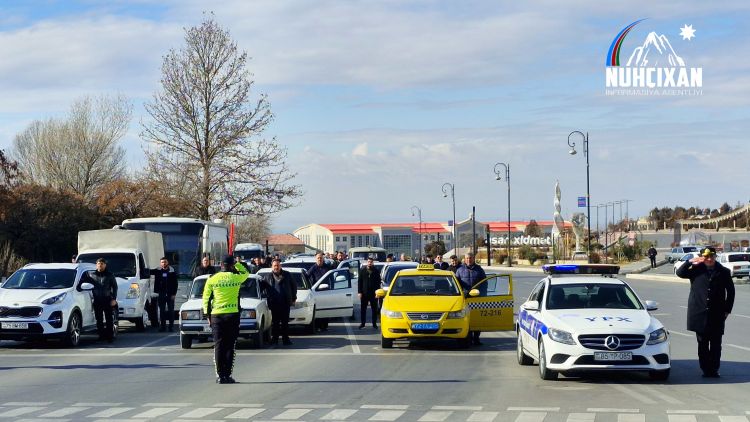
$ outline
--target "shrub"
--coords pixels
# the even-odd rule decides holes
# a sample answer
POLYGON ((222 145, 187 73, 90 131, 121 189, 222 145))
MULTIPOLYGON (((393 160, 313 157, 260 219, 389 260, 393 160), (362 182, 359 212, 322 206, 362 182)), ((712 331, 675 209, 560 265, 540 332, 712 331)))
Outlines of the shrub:
POLYGON ((596 264, 601 263, 601 256, 596 252, 591 252, 590 257, 591 263, 595 263, 596 264))

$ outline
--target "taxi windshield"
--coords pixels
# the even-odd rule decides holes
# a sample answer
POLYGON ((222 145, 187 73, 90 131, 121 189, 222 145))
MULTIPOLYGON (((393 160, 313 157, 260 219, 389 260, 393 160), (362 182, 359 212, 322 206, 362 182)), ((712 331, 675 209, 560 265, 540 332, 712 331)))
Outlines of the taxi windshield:
POLYGON ((608 284, 565 284, 563 285, 551 285, 548 293, 546 309, 550 310, 563 309, 598 308, 621 309, 627 309, 638 310, 643 308, 640 302, 632 291, 626 285, 608 284))
POLYGON ((460 296, 460 291, 455 281, 449 276, 417 275, 401 276, 396 277, 390 287, 389 296, 421 296, 425 295, 446 296, 460 296))

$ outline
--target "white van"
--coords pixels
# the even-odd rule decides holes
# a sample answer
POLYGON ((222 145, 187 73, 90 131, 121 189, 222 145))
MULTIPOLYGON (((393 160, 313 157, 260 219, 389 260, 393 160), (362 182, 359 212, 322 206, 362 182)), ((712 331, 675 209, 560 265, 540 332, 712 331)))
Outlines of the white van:
POLYGON ((386 260, 387 252, 385 248, 366 246, 368 247, 360 247, 350 248, 348 252, 349 258, 357 258, 365 260, 371 258, 375 261, 385 262, 386 260))

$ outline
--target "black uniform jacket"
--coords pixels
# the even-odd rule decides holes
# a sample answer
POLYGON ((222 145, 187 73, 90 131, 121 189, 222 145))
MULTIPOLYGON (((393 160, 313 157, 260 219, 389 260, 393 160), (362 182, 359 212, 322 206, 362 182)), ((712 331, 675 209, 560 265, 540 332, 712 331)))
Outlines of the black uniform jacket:
POLYGON ((379 271, 374 267, 368 273, 367 265, 359 270, 358 281, 358 293, 363 294, 363 296, 374 296, 376 290, 378 290, 381 286, 381 279, 379 271))
POLYGON ((687 329, 702 334, 723 334, 725 323, 725 314, 732 311, 735 295, 735 291, 730 271, 719 263, 715 263, 715 269, 710 277, 704 264, 694 265, 687 261, 676 270, 676 275, 682 278, 690 279, 691 287, 688 301, 687 318, 687 329))

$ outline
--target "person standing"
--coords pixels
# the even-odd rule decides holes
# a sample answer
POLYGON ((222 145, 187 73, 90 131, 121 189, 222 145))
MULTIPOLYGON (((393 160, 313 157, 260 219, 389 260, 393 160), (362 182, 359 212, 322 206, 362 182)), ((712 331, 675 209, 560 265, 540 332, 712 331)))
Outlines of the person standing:
POLYGON ((681 278, 689 279, 691 286, 688 300, 687 319, 687 329, 696 333, 698 344, 698 352, 699 364, 704 377, 719 378, 722 337, 724 333, 726 319, 732 311, 735 295, 735 290, 730 271, 715 261, 716 253, 715 249, 711 247, 702 248, 699 256, 683 263, 676 271, 676 275, 681 278))
POLYGON ((449 271, 451 271, 455 274, 461 265, 458 260, 458 257, 455 255, 451 255, 449 259, 450 261, 448 268, 449 271))
MULTIPOLYGON (((466 292, 467 292, 480 281, 486 278, 486 275, 484 271, 479 265, 475 263, 475 258, 473 253, 467 252, 464 258, 464 264, 456 270, 456 277, 466 292)), ((479 331, 474 331, 471 333, 472 337, 472 343, 475 345, 479 345, 483 344, 479 340, 481 332, 479 331)), ((487 285, 484 283, 479 286, 480 296, 482 295, 482 291, 484 291, 484 296, 486 296, 487 285)))
POLYGON ((274 259, 271 266, 272 270, 270 273, 266 273, 262 281, 262 288, 266 291, 268 298, 268 302, 272 315, 272 329, 273 337, 271 343, 276 346, 280 335, 282 337, 283 345, 291 345, 292 343, 288 334, 288 324, 290 311, 290 307, 295 305, 297 297, 297 285, 291 274, 282 268, 280 259, 274 259))
POLYGON ((363 329, 366 324, 366 314, 368 303, 372 311, 372 324, 373 328, 378 329, 377 322, 378 307, 375 293, 381 286, 381 279, 380 274, 375 267, 373 258, 367 258, 367 265, 359 270, 358 279, 358 296, 360 300, 360 322, 359 329, 363 329))
POLYGON ((442 270, 447 270, 450 268, 449 267, 448 263, 444 262, 441 254, 437 254, 435 257, 434 265, 433 263, 434 268, 442 270))
POLYGON ((169 261, 166 257, 162 257, 160 261, 160 267, 151 271, 151 275, 155 276, 154 293, 158 295, 158 306, 159 312, 160 332, 166 331, 167 325, 167 320, 169 320, 169 331, 172 332, 174 327, 174 305, 178 287, 178 282, 176 273, 173 268, 169 265, 169 261))
POLYGON ((194 278, 203 275, 212 275, 216 273, 216 269, 210 264, 210 259, 208 256, 204 256, 202 259, 201 265, 197 267, 194 273, 194 278))
MULTIPOLYGON (((311 283, 314 284, 324 276, 331 268, 325 261, 324 257, 322 252, 318 252, 315 256, 317 262, 307 270, 306 274, 311 283)), ((316 325, 317 324, 321 331, 328 331, 328 326, 329 320, 326 318, 322 318, 316 321, 316 325)), ((333 286, 328 287, 332 288, 333 286)))
POLYGON ((105 258, 99 258, 96 262, 96 271, 87 273, 89 278, 94 287, 92 291, 94 310, 99 340, 105 340, 109 343, 113 342, 114 336, 114 308, 117 304, 116 298, 118 289, 117 282, 113 274, 106 269, 107 264, 105 258), (105 328, 104 319, 106 322, 106 331, 105 328))
POLYGON ((214 360, 217 377, 216 382, 222 384, 232 384, 236 382, 232 376, 236 342, 240 327, 240 303, 239 293, 242 285, 249 275, 244 265, 235 261, 234 257, 226 256, 222 264, 222 271, 211 276, 206 282, 203 292, 203 300, 202 305, 204 314, 208 316, 209 325, 211 326, 214 339, 214 360))
POLYGON ((650 260, 651 268, 656 268, 656 261, 657 251, 653 245, 652 244, 648 250, 647 249, 647 254, 650 260))

